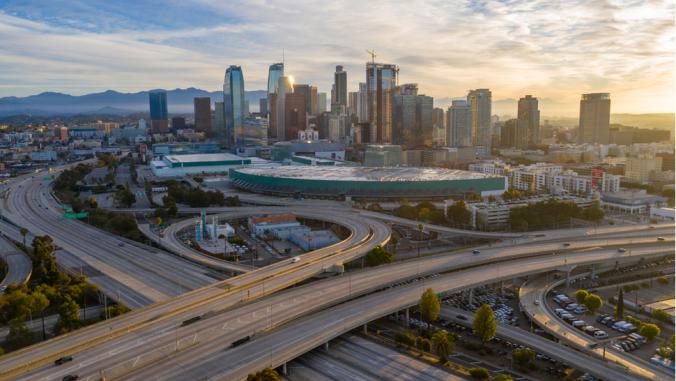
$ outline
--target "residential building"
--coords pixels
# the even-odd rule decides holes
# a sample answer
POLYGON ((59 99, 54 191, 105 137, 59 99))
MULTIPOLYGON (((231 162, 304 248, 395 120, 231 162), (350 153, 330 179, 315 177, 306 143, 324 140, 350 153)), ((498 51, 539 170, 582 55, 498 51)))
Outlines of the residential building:
POLYGON ((446 124, 446 144, 450 147, 468 147, 473 145, 472 130, 472 111, 470 105, 465 100, 453 100, 446 114, 447 119, 446 124))
POLYGON ((366 63, 366 70, 367 98, 367 109, 368 121, 372 123, 375 127, 375 142, 380 143, 388 143, 392 142, 392 93, 397 85, 399 69, 397 65, 376 63, 366 63))
POLYGON ((226 147, 233 148, 236 140, 235 133, 236 129, 241 129, 243 121, 248 113, 244 90, 245 86, 241 67, 233 65, 226 69, 223 90, 224 96, 225 134, 224 138, 226 147))
POLYGON ((625 178, 630 181, 640 183, 648 182, 652 173, 662 171, 662 157, 658 157, 650 155, 641 155, 637 157, 627 157, 625 165, 625 178))
POLYGON ((578 143, 588 143, 609 144, 609 138, 610 104, 610 93, 591 93, 589 94, 583 94, 580 103, 578 138, 578 143))
POLYGON ((473 144, 487 147, 491 146, 492 137, 491 120, 492 92, 488 89, 475 89, 468 92, 467 100, 471 108, 472 122, 472 132, 473 144))
POLYGON ((525 141, 519 145, 518 139, 524 136, 523 134, 519 134, 518 127, 518 119, 509 119, 503 123, 501 128, 500 143, 500 147, 505 148, 525 148, 525 141))
POLYGON ((195 130, 199 132, 203 132, 209 135, 212 131, 211 118, 211 99, 208 97, 195 97, 194 100, 194 110, 195 130))
POLYGON ((540 112, 538 106, 538 99, 527 94, 526 96, 519 99, 518 104, 517 131, 517 147, 521 148, 525 148, 529 146, 534 146, 540 144, 540 112))
POLYGON ((153 133, 164 133, 168 132, 168 119, 167 96, 166 91, 155 91, 149 93, 149 101, 151 125, 151 129, 153 133))

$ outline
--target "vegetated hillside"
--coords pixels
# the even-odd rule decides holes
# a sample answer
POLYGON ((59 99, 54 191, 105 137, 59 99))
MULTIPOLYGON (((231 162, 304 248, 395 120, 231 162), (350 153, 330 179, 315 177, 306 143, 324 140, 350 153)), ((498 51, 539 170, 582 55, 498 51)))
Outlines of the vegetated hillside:
POLYGON ((628 126, 633 126, 641 128, 653 128, 673 131, 675 124, 675 113, 652 113, 650 114, 611 114, 610 123, 616 123, 628 126))

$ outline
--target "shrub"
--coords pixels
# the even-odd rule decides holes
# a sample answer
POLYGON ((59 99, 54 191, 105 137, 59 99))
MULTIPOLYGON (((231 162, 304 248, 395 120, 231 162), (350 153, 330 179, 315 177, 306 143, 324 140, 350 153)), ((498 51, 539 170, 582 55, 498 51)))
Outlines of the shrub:
POLYGON ((487 370, 485 368, 481 368, 477 367, 478 368, 472 368, 468 370, 469 373, 472 378, 479 380, 485 380, 489 378, 489 374, 487 370))
POLYGON ((669 281, 667 277, 662 276, 657 279, 658 283, 665 285, 669 284, 669 281))
POLYGON ((395 341, 400 344, 407 347, 411 347, 415 345, 416 343, 416 339, 414 335, 412 333, 408 332, 398 332, 395 336, 395 341))

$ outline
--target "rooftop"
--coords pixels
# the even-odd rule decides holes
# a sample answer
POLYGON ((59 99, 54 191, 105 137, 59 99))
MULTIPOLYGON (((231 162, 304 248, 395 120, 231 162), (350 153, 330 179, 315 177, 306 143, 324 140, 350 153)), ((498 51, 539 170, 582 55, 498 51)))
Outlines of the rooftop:
POLYGON ((459 170, 438 168, 404 167, 338 167, 332 166, 328 167, 320 166, 284 166, 273 168, 269 167, 247 168, 237 169, 238 172, 251 175, 284 178, 291 178, 313 180, 354 181, 393 182, 404 181, 433 181, 478 179, 502 177, 494 175, 459 170))

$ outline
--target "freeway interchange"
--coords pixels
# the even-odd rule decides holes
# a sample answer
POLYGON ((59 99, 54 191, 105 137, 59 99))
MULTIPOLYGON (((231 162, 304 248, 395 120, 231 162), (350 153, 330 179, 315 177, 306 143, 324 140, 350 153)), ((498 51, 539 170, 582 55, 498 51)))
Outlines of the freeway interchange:
POLYGON ((338 244, 302 255, 301 262, 283 261, 224 280, 212 269, 233 270, 216 262, 207 263, 174 239, 181 224, 169 228, 160 244, 190 261, 138 244, 125 241, 77 221, 63 221, 45 182, 27 176, 14 183, 3 212, 15 224, 25 226, 35 234, 50 234, 58 245, 79 256, 91 266, 121 283, 128 282, 132 288, 154 303, 125 315, 47 341, 0 358, 0 379, 24 379, 51 380, 75 373, 86 379, 244 379, 247 374, 266 366, 278 366, 342 333, 374 319, 416 304, 423 287, 433 287, 437 292, 456 290, 484 283, 571 266, 669 254, 673 255, 673 225, 658 227, 613 228, 594 232, 559 231, 542 234, 538 237, 503 236, 520 242, 483 248, 481 254, 460 253, 427 257, 345 274, 289 288, 330 268, 361 256, 389 239, 389 227, 373 215, 363 215, 335 207, 319 208, 256 206, 220 210, 226 218, 236 218, 257 213, 274 213, 292 210, 300 216, 329 221, 348 228, 350 235, 338 244), (414 286, 387 288, 398 281, 438 273, 442 274, 414 286), (62 355, 75 355, 72 363, 56 368, 50 364, 62 355), (181 278, 182 285, 172 294, 164 283, 181 278), (628 253, 617 252, 619 246, 633 248, 628 253), (231 344, 243 339, 251 341, 232 348, 231 344), (656 236, 671 236, 666 241, 656 242, 656 236), (135 265, 146 272, 131 272, 135 265), (182 324, 197 317, 193 324, 182 324), (573 239, 569 247, 561 245, 573 239), (159 263, 169 257, 169 263, 159 263))

